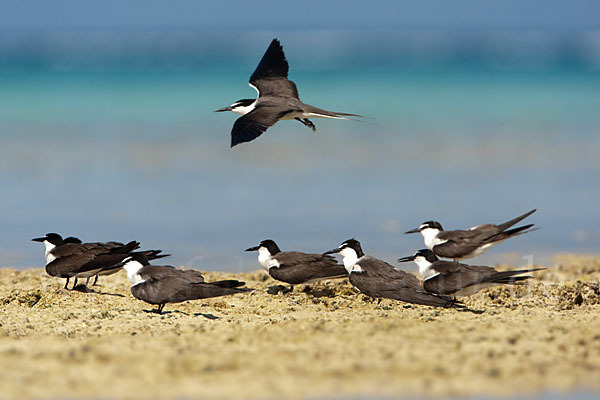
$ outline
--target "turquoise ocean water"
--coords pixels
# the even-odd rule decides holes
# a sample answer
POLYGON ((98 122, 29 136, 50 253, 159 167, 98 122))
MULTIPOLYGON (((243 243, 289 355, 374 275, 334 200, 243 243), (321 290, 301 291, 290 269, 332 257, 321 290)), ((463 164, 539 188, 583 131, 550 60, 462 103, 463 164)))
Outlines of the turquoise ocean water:
POLYGON ((60 33, 36 36, 9 35, 0 40, 0 224, 0 265, 20 267, 43 266, 42 248, 29 239, 53 231, 91 241, 140 240, 145 248, 160 248, 173 254, 170 263, 203 269, 252 270, 258 267, 254 255, 242 251, 266 238, 274 238, 284 250, 325 251, 354 236, 362 242, 366 251, 391 261, 422 247, 422 239, 401 233, 431 218, 452 229, 488 222, 501 222, 535 207, 539 211, 528 219, 542 229, 501 245, 475 261, 525 263, 524 255, 542 262, 557 251, 597 252, 600 239, 600 36, 592 33, 368 32, 279 32, 290 64, 290 78, 297 83, 303 101, 327 109, 366 115, 364 122, 316 120, 316 134, 295 121, 282 121, 254 142, 229 149, 229 131, 237 115, 212 112, 216 109, 256 94, 246 82, 274 34, 270 32, 186 32, 60 33))

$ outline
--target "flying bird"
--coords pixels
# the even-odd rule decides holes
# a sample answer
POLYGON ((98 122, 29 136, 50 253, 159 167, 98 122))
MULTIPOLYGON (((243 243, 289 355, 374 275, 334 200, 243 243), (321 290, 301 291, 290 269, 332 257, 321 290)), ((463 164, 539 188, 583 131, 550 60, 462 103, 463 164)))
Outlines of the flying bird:
POLYGON ((275 37, 266 51, 249 81, 249 85, 257 91, 258 95, 257 99, 245 99, 239 100, 229 106, 216 110, 216 112, 230 111, 243 115, 235 121, 231 133, 231 148, 238 144, 251 141, 255 139, 280 120, 296 120, 315 131, 316 127, 309 118, 351 119, 347 117, 361 117, 360 115, 328 111, 304 103, 300 100, 297 88, 294 82, 287 79, 289 66, 280 43, 275 37))
POLYGON ((423 236, 424 240, 425 246, 434 252, 438 257, 449 258, 456 260, 471 258, 481 254, 494 246, 512 237, 533 231, 534 224, 530 224, 510 229, 513 226, 536 211, 536 208, 522 215, 504 223, 496 225, 492 224, 477 225, 465 230, 459 230, 445 231, 440 223, 436 221, 429 221, 425 222, 415 229, 405 232, 406 234, 419 233, 423 236))
POLYGON ((433 294, 424 290, 416 276, 398 269, 383 261, 364 254, 359 242, 354 239, 349 239, 336 248, 323 254, 340 253, 343 257, 343 263, 349 275, 349 280, 351 284, 363 293, 371 297, 392 299, 415 304, 442 307, 452 307, 461 308, 462 304, 449 297, 433 294))
POLYGON ((293 290, 293 285, 326 279, 343 278, 348 276, 346 269, 337 262, 335 258, 327 255, 306 253, 295 251, 290 251, 282 252, 276 243, 272 239, 267 239, 260 242, 257 246, 246 249, 247 252, 254 251, 258 251, 258 261, 268 272, 273 279, 290 284, 290 291, 293 290))
POLYGON ((252 289, 244 288, 245 282, 234 280, 225 280, 213 282, 205 282, 203 277, 199 271, 178 269, 168 266, 150 265, 146 257, 139 253, 130 256, 123 262, 128 278, 132 284, 131 292, 134 297, 145 302, 158 306, 155 312, 162 313, 165 304, 182 302, 184 301, 216 297, 252 291, 252 289))
POLYGON ((468 296, 490 287, 508 284, 519 285, 532 278, 532 276, 518 276, 523 274, 541 270, 546 268, 535 268, 506 271, 498 271, 492 267, 471 265, 448 261, 439 260, 432 250, 426 249, 418 250, 414 255, 398 259, 399 262, 414 261, 419 268, 419 272, 423 280, 422 285, 424 289, 431 293, 452 296, 468 296))

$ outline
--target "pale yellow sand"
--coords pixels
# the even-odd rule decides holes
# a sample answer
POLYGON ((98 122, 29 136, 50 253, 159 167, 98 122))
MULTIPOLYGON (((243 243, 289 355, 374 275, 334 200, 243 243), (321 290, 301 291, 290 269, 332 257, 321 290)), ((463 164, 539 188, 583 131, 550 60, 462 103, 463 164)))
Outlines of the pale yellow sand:
POLYGON ((60 289, 65 282, 45 275, 42 270, 0 270, 0 398, 183 398, 286 398, 373 395, 405 396, 532 393, 540 391, 600 390, 600 258, 566 256, 557 261, 563 266, 540 273, 528 288, 487 290, 466 300, 467 304, 481 314, 417 306, 384 300, 380 304, 354 292, 346 281, 330 282, 312 286, 313 293, 303 293, 301 284, 293 294, 272 296, 265 293, 265 288, 276 283, 260 271, 246 274, 207 273, 207 279, 240 278, 257 290, 249 294, 165 306, 166 316, 144 312, 152 307, 133 298, 124 272, 101 279, 95 293, 70 292, 60 289))

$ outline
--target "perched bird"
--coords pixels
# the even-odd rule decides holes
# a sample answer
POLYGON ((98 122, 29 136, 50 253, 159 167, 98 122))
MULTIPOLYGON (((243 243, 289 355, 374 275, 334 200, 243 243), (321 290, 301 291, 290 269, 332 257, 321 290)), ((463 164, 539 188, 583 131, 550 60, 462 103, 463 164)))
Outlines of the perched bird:
POLYGON ((260 242, 257 246, 246 249, 247 252, 254 251, 258 251, 258 261, 268 272, 273 279, 290 284, 290 290, 293 290, 293 285, 326 279, 343 278, 348 276, 346 269, 336 261, 334 257, 318 254, 313 254, 294 251, 282 252, 273 240, 268 239, 260 242))
POLYGON ((132 284, 131 293, 135 298, 157 306, 157 312, 161 314, 165 304, 229 295, 248 292, 253 289, 241 288, 246 283, 235 280, 225 280, 207 283, 199 271, 178 269, 168 266, 150 265, 144 254, 136 253, 124 260, 123 267, 127 272, 128 278, 132 284))
POLYGON ((512 237, 533 231, 535 229, 529 229, 535 225, 530 224, 511 229, 508 229, 536 211, 536 208, 522 215, 504 223, 496 225, 492 224, 486 224, 474 226, 466 230, 460 230, 444 231, 440 223, 435 221, 429 221, 425 222, 415 229, 405 232, 406 234, 419 233, 423 236, 426 247, 433 251, 438 257, 449 258, 456 260, 471 258, 481 254, 493 246, 502 242, 512 237))
MULTIPOLYGON (((93 275, 95 278, 92 286, 95 286, 97 284, 98 276, 106 276, 111 275, 119 271, 123 266, 122 262, 111 267, 107 267, 101 270, 95 275, 93 275)), ((152 260, 167 257, 171 254, 161 254, 163 250, 142 250, 144 251, 135 252, 131 254, 143 254, 148 260, 152 260)), ((113 241, 108 242, 92 242, 95 244, 101 245, 107 248, 117 248, 126 245, 120 242, 113 241)), ((81 244, 82 242, 79 238, 73 237, 68 237, 63 239, 64 243, 77 243, 81 244)), ((92 276, 87 276, 85 285, 87 286, 92 276)))
POLYGON ((424 289, 431 293, 452 296, 468 296, 476 293, 483 289, 504 284, 522 284, 533 276, 517 276, 522 274, 541 270, 545 268, 536 268, 506 271, 498 271, 491 267, 470 265, 440 260, 430 249, 423 249, 418 251, 412 256, 405 257, 397 260, 401 262, 414 261, 419 268, 419 272, 423 280, 422 285, 424 289))
POLYGON ((64 288, 67 289, 70 278, 75 278, 73 289, 77 284, 77 278, 88 278, 97 274, 105 268, 110 268, 118 264, 124 259, 133 251, 139 247, 139 242, 132 241, 124 245, 118 246, 113 244, 99 243, 82 243, 79 239, 71 237, 65 241, 58 233, 48 233, 43 237, 31 239, 34 241, 43 242, 45 246, 46 265, 45 270, 49 275, 67 279, 64 288))
POLYGON ((348 273, 351 284, 365 294, 375 298, 387 298, 417 304, 441 307, 463 307, 460 303, 449 297, 432 294, 424 290, 416 276, 398 269, 383 261, 364 254, 359 242, 354 239, 349 239, 341 244, 338 248, 328 251, 324 254, 340 253, 343 257, 343 262, 348 273))
POLYGON ((300 100, 295 83, 287 78, 289 66, 280 43, 277 39, 273 39, 254 72, 251 76, 249 82, 250 86, 258 92, 258 97, 254 99, 245 99, 239 100, 229 106, 216 110, 216 112, 231 111, 243 115, 235 121, 231 134, 231 147, 238 144, 254 140, 270 127, 280 120, 296 120, 315 131, 315 126, 308 118, 319 118, 350 119, 346 117, 362 117, 360 115, 327 111, 304 103, 300 100))

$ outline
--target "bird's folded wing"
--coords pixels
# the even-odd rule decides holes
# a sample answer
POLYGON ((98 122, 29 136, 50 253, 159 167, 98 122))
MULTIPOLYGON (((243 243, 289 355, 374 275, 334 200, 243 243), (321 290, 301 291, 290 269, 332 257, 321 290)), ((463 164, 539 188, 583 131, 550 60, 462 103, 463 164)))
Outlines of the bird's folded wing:
POLYGON ((312 254, 292 251, 288 252, 278 253, 276 257, 279 263, 278 267, 269 269, 269 274, 275 279, 292 284, 298 284, 307 282, 313 279, 325 277, 331 275, 328 271, 338 265, 334 258, 325 256, 318 254, 312 254))
POLYGON ((176 276, 182 275, 181 271, 178 272, 178 270, 171 266, 165 265, 146 265, 137 272, 143 280, 157 279, 158 280, 164 279, 176 276))
MULTIPOLYGON (((366 273, 369 277, 374 278, 378 281, 382 288, 388 290, 400 287, 407 287, 420 288, 420 283, 416 276, 412 274, 395 268, 386 262, 366 255, 364 258, 368 265, 366 273)), ((359 266, 361 263, 359 260, 359 266)))
POLYGON ((442 272, 424 280, 422 285, 429 291, 440 294, 451 294, 463 288, 483 282, 487 281, 494 273, 494 269, 483 271, 478 271, 471 269, 464 269, 460 271, 452 271, 442 272))
POLYGON ((291 266, 302 265, 313 266, 315 271, 319 271, 325 267, 337 265, 336 259, 330 256, 326 255, 307 253, 292 251, 288 252, 277 253, 276 257, 281 265, 291 266))
POLYGON ((477 229, 473 228, 466 230, 442 231, 438 233, 437 238, 441 240, 446 240, 458 242, 480 241, 496 233, 495 226, 487 224, 478 226, 477 229))
POLYGON ((89 257, 93 257, 99 254, 105 253, 109 251, 108 249, 101 245, 96 243, 79 244, 73 243, 69 243, 54 248, 51 253, 58 258, 76 255, 80 255, 84 254, 89 257))
POLYGON ((82 267, 90 263, 95 257, 93 254, 85 253, 75 253, 57 258, 46 265, 46 271, 52 275, 56 276, 59 275, 70 275, 85 271, 88 269, 82 269, 82 267))
POLYGON ((433 266, 434 270, 439 273, 444 274, 456 273, 461 272, 466 274, 471 273, 482 274, 486 273, 491 274, 497 271, 494 268, 487 266, 470 265, 448 261, 441 260, 434 263, 433 266))

